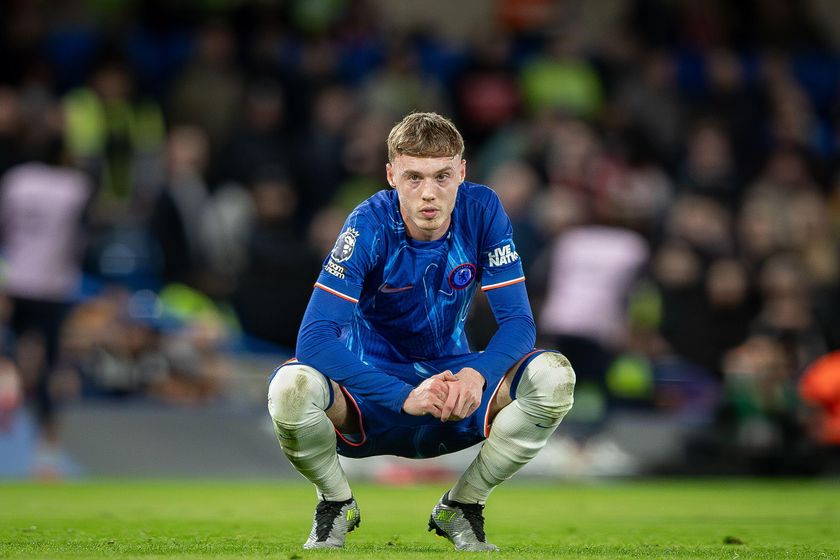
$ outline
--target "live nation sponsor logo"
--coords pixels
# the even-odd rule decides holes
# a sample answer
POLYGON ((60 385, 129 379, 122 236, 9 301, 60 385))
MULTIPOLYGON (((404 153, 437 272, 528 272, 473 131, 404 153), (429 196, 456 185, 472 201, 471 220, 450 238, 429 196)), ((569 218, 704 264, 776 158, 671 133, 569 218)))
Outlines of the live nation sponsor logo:
POLYGON ((338 278, 343 280, 345 277, 345 268, 339 265, 331 258, 324 267, 325 271, 334 276, 338 278))
POLYGON ((503 266, 514 262, 519 259, 518 253, 512 249, 511 245, 508 244, 504 246, 496 248, 493 252, 487 253, 488 259, 488 266, 491 267, 503 266))

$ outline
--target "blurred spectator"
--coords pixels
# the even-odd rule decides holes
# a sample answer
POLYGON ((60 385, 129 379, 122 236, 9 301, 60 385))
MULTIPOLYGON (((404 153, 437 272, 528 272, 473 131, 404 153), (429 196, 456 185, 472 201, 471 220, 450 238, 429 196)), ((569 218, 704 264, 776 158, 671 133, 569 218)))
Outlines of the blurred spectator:
MULTIPOLYGON (((626 71, 626 75, 621 76, 619 83, 615 85, 614 104, 622 111, 621 118, 628 121, 627 125, 638 130, 640 136, 639 140, 658 160, 670 166, 676 159, 680 145, 680 136, 684 130, 685 111, 677 94, 674 63, 667 52, 655 51, 641 54, 641 68, 634 72, 626 71)), ((632 59, 628 61, 620 60, 624 66, 631 65, 638 61, 632 59)))
POLYGON ((15 413, 23 400, 23 393, 19 373, 15 365, 14 361, 5 356, 0 357, 0 435, 4 434, 10 430, 12 425, 15 413))
POLYGON ((587 408, 592 408, 590 420, 603 420, 607 372, 616 355, 628 347, 628 299, 648 261, 650 251, 647 241, 638 233, 624 226, 618 199, 603 205, 595 221, 570 227, 548 243, 545 250, 548 276, 545 299, 538 312, 539 333, 547 346, 557 348, 575 364, 578 380, 577 392, 586 397, 579 413, 589 415, 587 408))
MULTIPOLYGON (((126 25, 124 40, 126 57, 134 70, 139 89, 152 95, 157 99, 162 99, 171 88, 173 80, 190 57, 192 45, 192 30, 188 22, 193 18, 186 12, 186 6, 167 2, 163 0, 149 0, 135 5, 136 14, 126 25)), ((119 10, 118 6, 100 6, 100 10, 105 11, 109 8, 119 10)))
POLYGON ((454 88, 456 111, 467 146, 479 146, 486 140, 486 135, 510 123, 519 114, 521 102, 516 79, 513 57, 514 44, 511 37, 500 31, 480 35, 476 41, 473 53, 457 76, 454 88))
POLYGON ((66 340, 68 361, 82 378, 82 384, 87 395, 116 397, 149 396, 171 404, 191 405, 205 403, 224 396, 229 388, 231 367, 219 351, 229 333, 222 317, 205 301, 183 286, 166 289, 160 296, 149 290, 133 292, 113 288, 77 307, 68 322, 66 340))
POLYGON ((705 197, 688 195, 680 197, 674 204, 671 209, 666 226, 666 235, 687 242, 700 256, 708 261, 718 257, 729 256, 734 253, 734 244, 732 240, 732 217, 729 209, 713 199, 705 197))
POLYGON ((821 137, 820 122, 809 99, 800 84, 795 81, 788 64, 787 58, 783 56, 768 56, 764 61, 764 74, 769 100, 769 120, 768 127, 771 137, 776 146, 798 146, 807 147, 821 154, 823 140, 821 137))
POLYGON ((359 93, 362 106, 366 110, 380 112, 389 121, 396 121, 411 111, 435 109, 446 113, 446 102, 441 90, 440 84, 420 72, 417 54, 407 40, 399 38, 386 50, 387 58, 383 67, 362 85, 359 93))
POLYGON ((662 298, 663 306, 661 330, 663 336, 674 352, 711 372, 719 373, 722 354, 730 347, 741 342, 746 334, 746 326, 756 313, 746 273, 740 262, 734 259, 734 245, 731 239, 731 217, 725 208, 712 199, 694 196, 684 196, 676 202, 669 217, 664 240, 657 250, 654 259, 653 276, 662 298))
POLYGON ((164 134, 163 114, 155 100, 135 97, 133 78, 130 69, 119 59, 105 58, 91 75, 88 85, 71 90, 63 99, 67 122, 65 136, 70 152, 92 176, 96 177, 98 185, 91 218, 95 231, 106 235, 109 229, 147 214, 161 175, 159 158, 164 134))
POLYGON ((662 301, 661 334, 676 354, 699 363, 706 363, 706 350, 704 342, 698 339, 698 333, 708 332, 708 327, 705 323, 703 281, 704 268, 698 254, 685 242, 674 239, 667 241, 658 247, 653 257, 652 274, 662 301))
POLYGON ((93 189, 89 177, 68 164, 68 155, 61 138, 60 122, 54 112, 45 116, 45 122, 29 125, 45 127, 39 143, 28 146, 38 150, 29 154, 25 162, 11 168, 0 179, 0 216, 2 252, 5 258, 3 292, 12 305, 10 323, 17 340, 17 361, 27 394, 31 395, 45 442, 53 445, 57 440, 55 404, 51 385, 52 375, 59 363, 60 336, 63 323, 80 287, 84 237, 82 223, 93 189))
POLYGON ((544 29, 547 24, 552 21, 551 17, 554 13, 555 8, 552 0, 502 0, 498 5, 498 12, 497 16, 500 22, 510 29, 519 33, 529 34, 544 29))
POLYGON ((578 192, 591 206, 592 212, 598 215, 617 212, 624 209, 616 205, 627 201, 618 199, 625 185, 625 168, 618 158, 609 153, 593 127, 582 120, 576 119, 559 118, 551 121, 547 135, 547 149, 543 155, 545 168, 549 183, 552 187, 568 189, 578 192))
POLYGON ((558 340, 565 338, 584 338, 594 345, 614 349, 620 348, 626 341, 626 300, 630 289, 648 258, 649 251, 645 240, 635 232, 608 224, 598 225, 585 225, 572 228, 548 245, 551 262, 547 298, 540 313, 541 332, 558 340))
MULTIPOLYGON (((85 393, 89 395, 119 397, 142 394, 156 384, 164 383, 168 375, 168 366, 160 348, 162 333, 152 320, 139 320, 129 313, 130 291, 112 288, 101 295, 86 302, 77 308, 68 321, 66 347, 70 362, 77 370, 82 379, 85 393)), ((143 319, 154 319, 152 314, 143 319)))
POLYGON ((209 137, 211 154, 217 154, 242 114, 239 109, 243 96, 243 78, 235 62, 235 39, 230 28, 222 22, 212 21, 205 24, 198 30, 193 58, 177 79, 170 94, 169 105, 173 122, 195 125, 206 131, 209 137))
MULTIPOLYGON (((728 452, 734 460, 743 461, 751 474, 792 474, 803 470, 802 429, 796 417, 796 403, 795 384, 790 373, 789 355, 782 345, 767 337, 753 336, 727 354, 723 366, 727 399, 721 420, 724 424, 723 432, 728 452)), ((806 465, 810 471, 814 465, 806 465)))
MULTIPOLYGON (((766 129, 762 121, 769 109, 766 92, 755 85, 748 75, 747 67, 752 61, 726 49, 714 49, 709 52, 706 58, 706 70, 708 77, 708 90, 707 97, 701 109, 706 117, 715 119, 719 123, 722 136, 716 140, 726 153, 722 154, 726 159, 730 159, 729 152, 736 158, 742 175, 753 174, 768 147, 765 135, 766 129)), ((737 171, 732 161, 726 161, 726 170, 718 169, 730 175, 737 171)), ((709 138, 704 138, 705 144, 696 148, 710 150, 708 144, 709 138)), ((730 176, 730 180, 739 178, 730 176)), ((716 127, 713 121, 712 128, 716 127)))
POLYGON ((327 86, 316 95, 313 104, 313 117, 302 134, 302 143, 294 149, 297 171, 292 173, 297 177, 301 187, 300 214, 304 223, 308 222, 320 208, 331 203, 340 186, 347 179, 347 170, 341 157, 346 147, 348 130, 354 111, 352 93, 349 89, 336 85, 327 86))
POLYGON ((257 178, 251 189, 255 216, 246 241, 246 265, 238 279, 238 287, 233 299, 237 314, 246 333, 281 346, 289 351, 295 347, 299 323, 308 302, 312 287, 312 278, 317 276, 324 255, 314 252, 304 241, 293 221, 297 206, 297 195, 286 177, 271 175, 257 178))
POLYGON ((577 117, 594 117, 600 109, 602 101, 602 91, 599 77, 592 66, 581 56, 579 38, 574 29, 566 29, 552 37, 542 54, 530 61, 523 67, 521 75, 521 86, 525 102, 532 115, 542 115, 551 111, 557 111, 577 117))
POLYGON ((736 173, 736 168, 728 137, 722 128, 712 121, 706 121, 697 124, 690 133, 687 143, 687 154, 680 173, 679 186, 683 192, 709 197, 728 207, 735 204, 740 194, 741 183, 736 173))
POLYGON ((814 439, 825 445, 840 448, 840 351, 834 351, 819 358, 810 365, 799 381, 799 391, 802 398, 816 409, 816 418, 812 427, 814 439))
POLYGON ((660 165, 653 161, 647 159, 640 154, 628 157, 627 166, 623 171, 623 180, 617 184, 611 196, 620 201, 617 206, 623 214, 622 220, 650 239, 657 238, 672 206, 674 195, 674 189, 671 179, 660 165))
POLYGON ((5 54, 0 59, 0 83, 18 83, 22 77, 39 57, 43 42, 46 16, 35 4, 23 3, 16 5, 9 3, 1 3, 0 8, 0 18, 4 23, 4 28, 0 36, 0 51, 5 54))
POLYGON ((175 127, 169 134, 167 141, 167 180, 155 204, 150 220, 150 230, 161 251, 162 259, 162 279, 164 283, 177 282, 209 289, 217 288, 208 276, 207 248, 202 226, 210 195, 205 176, 210 154, 209 139, 202 129, 190 126, 175 127))
POLYGON ((322 261, 327 257, 333 249, 337 236, 340 234, 346 218, 346 212, 341 208, 332 205, 324 208, 315 215, 308 229, 307 239, 309 244, 322 261))
MULTIPOLYGON (((208 138, 201 129, 189 125, 172 129, 168 141, 168 179, 157 201, 149 226, 162 258, 162 283, 183 283, 216 297, 227 297, 235 290, 236 278, 247 261, 245 242, 254 211, 249 195, 244 188, 235 183, 228 183, 212 192, 206 179, 209 153, 208 138)), ((252 174, 266 171, 255 169, 252 174)))
POLYGON ((23 128, 23 117, 20 105, 20 101, 16 90, 8 87, 0 87, 0 175, 4 174, 10 167, 19 162, 21 157, 19 144, 23 128))
POLYGON ((705 344, 706 359, 700 359, 697 363, 716 373, 720 371, 721 361, 726 352, 747 338, 750 325, 756 314, 756 299, 745 268, 736 258, 721 258, 710 263, 706 275, 704 301, 708 318, 705 324, 706 329, 697 329, 697 334, 705 344))
POLYGON ((221 153, 219 168, 214 175, 223 181, 243 182, 247 184, 258 170, 270 166, 280 167, 288 173, 291 169, 294 160, 291 156, 293 145, 285 120, 285 103, 282 90, 278 84, 267 81, 254 82, 248 87, 244 104, 244 112, 241 122, 230 135, 226 137, 224 148, 221 153))
POLYGON ((811 311, 811 299, 808 283, 799 260, 792 255, 778 254, 767 260, 760 271, 758 279, 762 297, 762 307, 751 329, 755 333, 763 335, 774 340, 786 354, 789 375, 800 375, 806 365, 825 352, 825 341, 811 311))
POLYGON ((516 160, 500 164, 488 179, 488 183, 497 193, 506 212, 511 220, 516 242, 516 250, 526 268, 535 261, 537 256, 542 249, 544 241, 532 217, 534 213, 534 201, 542 186, 538 176, 531 166, 523 162, 516 160))
POLYGON ((347 170, 348 177, 339 187, 332 202, 343 208, 349 213, 359 201, 367 198, 385 187, 384 164, 387 160, 386 145, 381 139, 387 135, 391 123, 386 115, 378 112, 361 112, 349 124, 341 157, 343 166, 347 170))

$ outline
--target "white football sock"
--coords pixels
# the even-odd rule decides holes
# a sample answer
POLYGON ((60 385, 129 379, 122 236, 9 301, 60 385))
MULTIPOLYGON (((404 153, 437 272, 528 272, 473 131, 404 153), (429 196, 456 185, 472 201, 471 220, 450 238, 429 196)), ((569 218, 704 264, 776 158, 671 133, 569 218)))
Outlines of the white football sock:
POLYGON ((285 366, 279 370, 270 384, 268 394, 268 409, 273 420, 274 430, 283 451, 295 469, 316 486, 319 499, 334 501, 344 501, 352 496, 347 478, 339 462, 336 450, 336 437, 333 425, 324 411, 329 404, 329 383, 323 375, 309 366, 294 364, 285 366))
POLYGON ((476 458, 449 492, 449 499, 463 503, 485 503, 494 488, 510 477, 537 455, 573 404, 573 395, 575 375, 567 359, 557 352, 546 352, 534 358, 523 371, 516 392, 516 399, 498 413, 493 422, 489 436, 481 448, 476 458))

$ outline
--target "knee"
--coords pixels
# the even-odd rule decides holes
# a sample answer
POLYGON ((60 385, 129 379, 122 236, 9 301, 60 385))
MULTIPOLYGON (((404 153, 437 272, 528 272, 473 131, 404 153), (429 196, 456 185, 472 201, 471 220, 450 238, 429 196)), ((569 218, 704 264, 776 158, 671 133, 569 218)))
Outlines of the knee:
POLYGON ((271 382, 268 391, 268 411, 275 422, 291 426, 303 423, 308 415, 320 410, 325 410, 329 401, 329 387, 326 378, 318 371, 308 366, 300 364, 286 365, 278 370, 271 382))
POLYGON ((552 420, 560 420, 571 408, 574 401, 575 373, 568 359, 558 352, 546 351, 534 358, 526 367, 517 390, 517 400, 522 400, 524 405, 530 404, 535 411, 552 420))

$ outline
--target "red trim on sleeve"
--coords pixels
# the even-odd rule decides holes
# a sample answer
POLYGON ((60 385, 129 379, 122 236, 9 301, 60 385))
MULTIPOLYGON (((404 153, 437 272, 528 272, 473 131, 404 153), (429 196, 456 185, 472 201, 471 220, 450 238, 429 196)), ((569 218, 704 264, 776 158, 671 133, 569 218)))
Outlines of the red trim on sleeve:
POLYGON ((346 295, 341 293, 322 284, 318 282, 314 283, 314 287, 319 288, 327 292, 343 299, 349 301, 353 303, 358 303, 359 300, 346 295))
POLYGON ((487 291, 504 287, 525 281, 525 277, 523 276, 518 278, 511 280, 495 284, 485 285, 487 286, 482 286, 481 291, 487 291))

